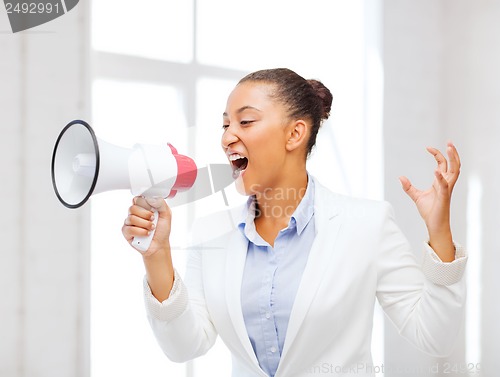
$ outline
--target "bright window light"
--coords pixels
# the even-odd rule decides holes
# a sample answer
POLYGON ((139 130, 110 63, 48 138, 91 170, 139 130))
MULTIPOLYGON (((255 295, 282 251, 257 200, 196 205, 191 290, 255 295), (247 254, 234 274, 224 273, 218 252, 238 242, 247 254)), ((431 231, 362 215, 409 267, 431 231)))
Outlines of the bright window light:
POLYGON ((481 318, 482 298, 481 285, 482 243, 481 245, 483 224, 482 223, 483 193, 483 188, 482 183, 479 177, 472 175, 468 181, 467 216, 467 250, 474 251, 474 255, 468 260, 467 273, 467 292, 468 290, 466 313, 466 357, 467 363, 478 364, 481 362, 481 347, 482 341, 481 336, 482 332, 481 318))
POLYGON ((140 1, 126 0, 97 0, 92 2, 92 47, 97 50, 121 54, 131 55, 154 59, 167 60, 178 62, 188 62, 192 60, 193 54, 193 0, 172 1, 158 0, 144 0, 140 1))

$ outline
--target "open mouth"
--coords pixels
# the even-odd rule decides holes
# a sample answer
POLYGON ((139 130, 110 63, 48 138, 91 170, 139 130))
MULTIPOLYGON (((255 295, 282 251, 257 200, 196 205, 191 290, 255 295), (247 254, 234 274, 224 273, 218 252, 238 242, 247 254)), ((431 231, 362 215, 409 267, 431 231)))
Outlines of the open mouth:
POLYGON ((238 154, 233 154, 229 156, 229 157, 233 171, 233 179, 237 179, 240 174, 247 168, 248 164, 248 159, 245 157, 238 154))

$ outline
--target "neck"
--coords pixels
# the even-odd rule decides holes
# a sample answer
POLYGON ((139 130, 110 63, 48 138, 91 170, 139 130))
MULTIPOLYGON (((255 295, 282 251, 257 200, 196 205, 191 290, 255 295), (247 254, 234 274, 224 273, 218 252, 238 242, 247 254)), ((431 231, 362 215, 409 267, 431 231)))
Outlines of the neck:
POLYGON ((255 220, 266 222, 286 225, 305 194, 308 181, 307 173, 305 170, 298 174, 291 175, 286 181, 276 187, 268 188, 262 192, 256 193, 256 198, 258 209, 258 218, 255 220))

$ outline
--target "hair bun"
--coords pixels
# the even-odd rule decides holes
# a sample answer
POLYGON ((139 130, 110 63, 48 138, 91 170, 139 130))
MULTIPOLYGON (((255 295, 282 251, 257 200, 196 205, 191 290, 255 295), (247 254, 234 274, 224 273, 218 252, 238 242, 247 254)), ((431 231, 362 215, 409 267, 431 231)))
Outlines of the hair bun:
POLYGON ((314 79, 309 79, 308 82, 311 86, 320 100, 322 105, 322 120, 327 120, 330 115, 331 107, 333 98, 331 93, 329 89, 325 85, 319 81, 314 79))

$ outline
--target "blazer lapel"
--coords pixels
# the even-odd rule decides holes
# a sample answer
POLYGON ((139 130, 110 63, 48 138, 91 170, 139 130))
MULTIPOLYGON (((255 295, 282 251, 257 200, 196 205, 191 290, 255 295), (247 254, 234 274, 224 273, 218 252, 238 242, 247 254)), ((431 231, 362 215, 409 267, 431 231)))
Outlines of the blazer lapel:
POLYGON ((229 240, 226 249, 227 253, 226 260, 226 287, 226 297, 227 309, 232 320, 232 324, 245 352, 239 355, 244 358, 250 358, 251 362, 258 368, 260 368, 256 357, 247 333, 242 310, 241 301, 241 286, 247 252, 248 242, 244 235, 237 229, 232 234, 229 240))
MULTIPOLYGON (((286 358, 287 352, 292 345, 303 322, 307 312, 323 277, 325 271, 333 254, 332 249, 335 242, 342 223, 342 217, 340 207, 335 201, 332 201, 330 194, 315 180, 316 190, 314 204, 315 209, 314 215, 316 231, 316 236, 311 249, 297 292, 290 316, 283 350, 280 362, 281 367, 286 358)), ((283 368, 278 367, 278 371, 283 368)))

